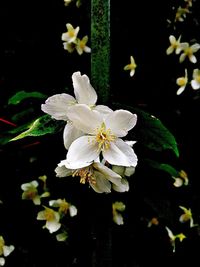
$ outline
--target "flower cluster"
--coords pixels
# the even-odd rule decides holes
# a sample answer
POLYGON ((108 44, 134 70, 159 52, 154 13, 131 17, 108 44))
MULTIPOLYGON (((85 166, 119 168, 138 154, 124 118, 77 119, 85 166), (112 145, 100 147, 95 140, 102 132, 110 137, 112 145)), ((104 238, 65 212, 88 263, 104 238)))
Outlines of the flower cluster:
POLYGON ((62 230, 63 227, 62 220, 67 214, 71 217, 73 217, 77 215, 77 208, 69 202, 68 202, 64 199, 49 200, 47 204, 42 203, 43 199, 46 198, 50 197, 50 193, 46 185, 47 175, 42 175, 44 176, 39 176, 39 181, 40 179, 43 183, 43 193, 40 193, 38 188, 39 184, 37 180, 34 180, 30 182, 21 185, 21 189, 23 190, 22 197, 23 200, 31 200, 36 206, 42 205, 43 209, 38 212, 37 215, 37 220, 42 220, 46 221, 45 225, 42 227, 48 229, 50 233, 52 233, 56 232, 60 229, 61 229, 60 233, 56 235, 57 240, 60 241, 64 241, 67 237, 67 232, 62 230))
MULTIPOLYGON (((177 40, 174 35, 170 35, 169 37, 170 45, 166 50, 166 54, 169 55, 175 52, 176 55, 180 54, 179 61, 179 63, 182 63, 187 57, 189 61, 190 62, 194 64, 197 63, 197 59, 195 55, 193 54, 195 53, 200 49, 200 45, 199 43, 195 43, 191 45, 187 42, 181 42, 181 35, 177 40)), ((179 95, 185 90, 186 86, 190 83, 191 87, 195 90, 200 89, 200 71, 198 68, 194 68, 196 69, 193 69, 192 78, 190 82, 189 82, 187 69, 185 69, 185 75, 177 78, 176 83, 179 87, 177 91, 177 95, 179 95)))
POLYGON ((4 266, 5 264, 5 257, 6 257, 14 250, 14 246, 13 245, 9 245, 9 246, 5 244, 5 240, 4 240, 3 236, 0 236, 0 266, 4 266))
POLYGON ((70 53, 72 53, 75 49, 80 56, 81 54, 82 56, 83 52, 89 53, 91 52, 91 48, 86 45, 88 41, 88 37, 87 35, 82 38, 83 39, 78 38, 78 34, 80 29, 79 25, 75 28, 69 23, 66 24, 67 30, 67 32, 63 33, 61 37, 62 41, 64 41, 63 45, 65 50, 66 50, 70 53))
POLYGON ((72 76, 75 97, 65 93, 53 95, 46 100, 45 104, 40 105, 42 110, 56 120, 63 120, 67 122, 63 132, 63 137, 64 145, 67 151, 66 158, 59 163, 55 170, 57 177, 65 177, 70 176, 74 177, 79 176, 82 184, 88 183, 96 192, 101 193, 105 192, 107 193, 111 192, 111 188, 116 191, 121 192, 129 191, 129 184, 126 178, 134 173, 135 168, 137 164, 137 157, 132 147, 135 142, 122 140, 136 124, 137 120, 137 115, 123 109, 113 110, 109 107, 104 105, 96 105, 97 99, 97 94, 91 84, 87 75, 83 75, 79 72, 75 72, 72 76))

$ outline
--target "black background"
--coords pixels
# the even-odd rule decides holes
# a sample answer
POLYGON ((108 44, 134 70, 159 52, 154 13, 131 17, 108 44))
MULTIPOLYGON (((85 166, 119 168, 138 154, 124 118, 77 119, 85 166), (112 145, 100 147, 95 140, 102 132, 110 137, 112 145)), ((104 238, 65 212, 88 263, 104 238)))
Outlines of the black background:
MULTIPOLYGON (((112 195, 99 195, 75 181, 60 182, 55 178, 54 169, 57 163, 65 157, 61 134, 39 138, 40 145, 25 147, 36 140, 29 138, 1 147, 1 199, 3 203, 0 208, 1 213, 0 232, 10 244, 15 245, 15 250, 6 260, 7 266, 34 267, 45 266, 64 267, 73 266, 136 267, 157 266, 189 266, 199 266, 195 261, 199 259, 200 245, 198 227, 193 229, 180 225, 177 221, 179 212, 178 205, 189 206, 194 212, 197 223, 200 215, 199 188, 199 110, 199 93, 189 88, 180 96, 176 95, 176 78, 184 74, 184 67, 194 68, 190 63, 178 64, 175 55, 167 57, 165 52, 169 44, 168 38, 170 34, 178 35, 183 32, 184 40, 195 39, 200 42, 200 7, 198 1, 194 2, 193 13, 189 14, 186 22, 178 24, 176 29, 168 25, 167 20, 173 18, 174 11, 172 7, 184 3, 172 1, 125 1, 111 1, 111 81, 110 104, 115 102, 141 108, 159 118, 175 136, 180 150, 179 160, 170 152, 162 153, 148 152, 136 147, 138 157, 148 156, 165 160, 188 173, 190 184, 187 188, 174 189, 168 176, 149 169, 141 162, 135 175, 130 183, 130 192, 124 196, 112 195), (42 229, 41 222, 36 220, 37 209, 31 203, 21 200, 21 184, 32 180, 45 173, 50 179, 49 187, 53 197, 63 197, 80 207, 78 217, 68 221, 70 237, 67 244, 59 243, 46 230, 42 229), (123 200, 127 206, 126 224, 122 226, 113 225, 111 216, 110 203, 115 198, 123 200), (189 237, 181 243, 177 243, 177 251, 173 253, 166 233, 162 226, 167 224, 175 231, 185 230, 189 237), (123 67, 129 63, 130 55, 133 55, 138 65, 134 77, 130 78, 128 72, 123 71, 123 67), (147 218, 159 215, 162 223, 157 227, 147 228, 147 218), (31 158, 37 158, 32 164, 31 158)), ((62 33, 66 31, 65 23, 69 22, 75 26, 79 24, 83 35, 88 34, 90 27, 90 5, 84 1, 82 7, 77 9, 73 3, 67 8, 61 0, 38 0, 30 2, 19 0, 17 1, 1 1, 0 6, 0 103, 1 117, 8 118, 18 109, 7 107, 8 98, 20 90, 42 92, 50 96, 56 93, 62 93, 67 87, 73 95, 71 79, 72 72, 79 70, 90 77, 90 57, 87 53, 80 56, 64 51, 61 39, 62 33)), ((40 103, 31 102, 24 105, 34 105, 35 111, 40 113, 40 103)), ((198 62, 195 67, 200 68, 198 62)))

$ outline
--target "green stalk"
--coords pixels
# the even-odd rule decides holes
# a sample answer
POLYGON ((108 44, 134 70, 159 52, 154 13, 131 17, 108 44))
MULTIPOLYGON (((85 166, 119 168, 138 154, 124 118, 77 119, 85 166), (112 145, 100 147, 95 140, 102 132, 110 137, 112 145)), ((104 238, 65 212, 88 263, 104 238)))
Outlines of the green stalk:
POLYGON ((91 56, 91 78, 92 84, 97 92, 99 97, 100 101, 104 103, 104 104, 108 102, 110 90, 110 0, 91 0, 91 47, 92 51, 91 56))

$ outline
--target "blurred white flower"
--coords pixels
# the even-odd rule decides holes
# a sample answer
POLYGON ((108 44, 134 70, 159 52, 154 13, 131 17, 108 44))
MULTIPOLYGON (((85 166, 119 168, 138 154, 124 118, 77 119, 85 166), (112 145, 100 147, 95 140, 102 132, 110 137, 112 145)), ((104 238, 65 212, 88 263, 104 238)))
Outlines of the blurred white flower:
POLYGON ((130 56, 130 63, 125 66, 124 65, 124 70, 129 70, 130 71, 130 75, 131 77, 135 74, 135 70, 137 66, 133 57, 134 56, 130 56))
POLYGON ((191 82, 191 85, 194 90, 200 89, 200 70, 198 69, 194 69, 193 72, 193 78, 191 82))
POLYGON ((188 76, 186 68, 185 70, 185 75, 186 76, 177 78, 176 82, 179 87, 179 89, 177 91, 177 95, 179 95, 184 91, 186 86, 188 82, 188 76))

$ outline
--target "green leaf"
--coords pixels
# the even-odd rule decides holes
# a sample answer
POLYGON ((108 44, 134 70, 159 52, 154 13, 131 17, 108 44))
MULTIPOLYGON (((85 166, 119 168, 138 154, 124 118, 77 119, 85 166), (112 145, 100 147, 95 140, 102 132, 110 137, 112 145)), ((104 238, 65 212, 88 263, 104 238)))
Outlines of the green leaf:
POLYGON ((179 175, 179 171, 175 169, 175 168, 168 164, 156 162, 156 161, 151 160, 147 159, 149 160, 145 160, 149 165, 150 166, 156 169, 162 170, 168 173, 172 176, 174 177, 178 177, 179 175))
POLYGON ((162 151, 167 149, 171 149, 175 154, 178 158, 179 156, 179 152, 176 140, 174 136, 164 125, 159 119, 152 115, 140 109, 131 107, 126 105, 126 106, 121 107, 121 105, 116 103, 115 106, 120 107, 124 109, 126 109, 136 114, 137 114, 138 117, 136 126, 133 130, 137 139, 137 142, 149 148, 150 149, 157 151, 162 151))
POLYGON ((28 136, 40 136, 48 134, 53 134, 57 132, 61 129, 61 125, 63 125, 63 122, 58 121, 54 121, 49 115, 45 115, 35 120, 31 125, 29 123, 28 129, 10 140, 11 141, 15 141, 24 138, 28 136))
POLYGON ((17 93, 10 98, 9 97, 8 104, 18 105, 16 104, 18 104, 25 99, 30 98, 44 98, 48 97, 46 95, 36 91, 32 92, 27 92, 22 90, 22 91, 17 92, 17 93))
POLYGON ((137 115, 138 113, 138 132, 140 140, 137 140, 143 143, 142 144, 147 146, 149 148, 158 151, 169 149, 173 150, 173 151, 178 158, 179 156, 179 151, 178 149, 176 140, 174 136, 163 124, 159 119, 154 116, 147 113, 138 109, 135 109, 137 115))

